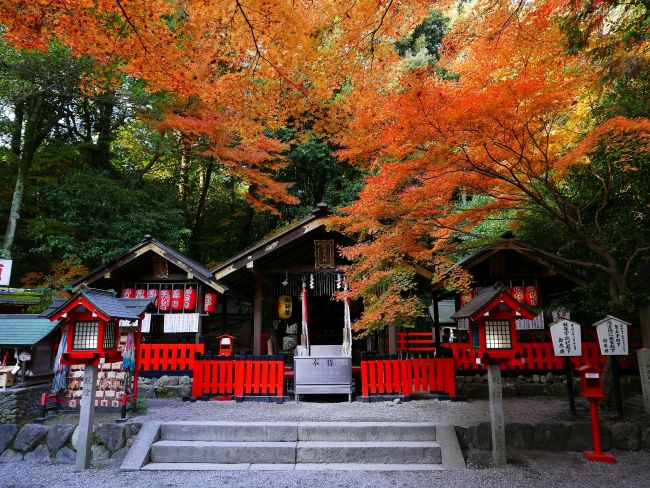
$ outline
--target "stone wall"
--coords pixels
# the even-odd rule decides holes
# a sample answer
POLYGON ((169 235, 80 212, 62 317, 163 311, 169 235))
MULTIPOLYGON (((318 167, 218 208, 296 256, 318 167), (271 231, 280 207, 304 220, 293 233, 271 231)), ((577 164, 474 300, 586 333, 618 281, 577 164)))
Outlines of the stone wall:
POLYGON ((24 387, 14 387, 0 392, 0 424, 19 424, 29 419, 36 417, 40 415, 40 400, 43 392, 49 392, 51 386, 50 384, 24 387))
MULTIPOLYGON (((14 424, 0 425, 0 463, 5 463, 25 461, 32 462, 55 462, 67 464, 75 464, 79 427, 73 424, 55 424, 48 426, 37 424, 27 424, 20 428, 14 424)), ((124 459, 142 425, 138 423, 119 424, 115 423, 95 424, 94 429, 91 460, 96 466, 109 459, 119 461, 124 459)))
MULTIPOLYGON (((506 423, 506 445, 512 449, 529 449, 559 451, 580 451, 593 448, 590 422, 560 422, 549 421, 534 423, 506 423)), ((639 422, 620 421, 600 425, 602 450, 616 449, 629 450, 650 449, 650 421, 639 422)), ((462 449, 475 449, 488 450, 492 449, 490 422, 484 422, 475 426, 463 427, 455 427, 460 445, 462 449)))

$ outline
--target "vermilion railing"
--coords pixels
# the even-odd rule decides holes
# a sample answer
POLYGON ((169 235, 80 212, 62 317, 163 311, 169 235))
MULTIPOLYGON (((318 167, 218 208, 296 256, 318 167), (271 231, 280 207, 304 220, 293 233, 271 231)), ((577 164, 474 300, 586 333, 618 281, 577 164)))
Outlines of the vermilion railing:
POLYGON ((270 355, 267 359, 241 359, 228 357, 209 359, 204 358, 195 360, 193 372, 193 379, 192 396, 197 397, 213 395, 241 397, 248 395, 261 395, 283 397, 284 393, 284 380, 283 376, 284 366, 283 360, 270 355))
POLYGON ((196 352, 204 354, 204 344, 140 344, 140 362, 139 367, 140 371, 162 371, 185 370, 191 370, 194 368, 195 356, 196 352))
POLYGON ((452 397, 456 397, 454 367, 452 358, 421 358, 399 359, 390 358, 386 359, 365 359, 361 361, 362 396, 367 397, 375 395, 396 394, 407 396, 420 392, 443 393, 452 397))
MULTIPOLYGON (((564 370, 564 357, 558 357, 554 355, 552 343, 520 343, 514 348, 525 361, 521 365, 504 363, 503 370, 564 370)), ((480 370, 485 368, 476 363, 475 355, 471 353, 471 349, 467 343, 444 344, 453 350, 454 365, 457 370, 480 370)), ((575 369, 587 361, 602 369, 607 359, 601 355, 598 343, 590 343, 582 342, 582 357, 571 357, 571 363, 575 369)))
MULTIPOLYGON (((555 357, 552 342, 519 342, 515 349, 526 361, 521 365, 504 364, 504 370, 564 370, 564 357, 555 357)), ((436 350, 431 332, 397 332, 397 348, 399 352, 428 353, 436 350)), ((470 371, 483 369, 482 365, 477 365, 468 343, 445 343, 443 347, 453 349, 454 368, 458 371, 470 371)), ((582 341, 582 356, 570 358, 572 365, 576 368, 588 361, 599 368, 604 367, 607 358, 600 354, 599 344, 595 342, 588 342, 582 341)), ((621 368, 636 368, 633 354, 621 359, 621 368)), ((630 343, 630 352, 637 348, 636 344, 630 343)))

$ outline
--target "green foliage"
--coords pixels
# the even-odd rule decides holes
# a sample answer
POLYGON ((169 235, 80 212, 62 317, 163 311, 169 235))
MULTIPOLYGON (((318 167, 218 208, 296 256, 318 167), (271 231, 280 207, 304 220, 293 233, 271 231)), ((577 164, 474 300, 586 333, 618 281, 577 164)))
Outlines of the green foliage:
POLYGON ((38 199, 33 202, 32 215, 27 221, 27 232, 33 244, 31 254, 45 256, 51 259, 63 260, 76 258, 91 268, 117 256, 142 239, 145 234, 151 234, 175 247, 180 245, 183 235, 182 212, 173 198, 173 192, 163 184, 134 182, 124 178, 113 178, 102 172, 88 168, 83 168, 65 174, 53 181, 41 182, 38 189, 38 199))

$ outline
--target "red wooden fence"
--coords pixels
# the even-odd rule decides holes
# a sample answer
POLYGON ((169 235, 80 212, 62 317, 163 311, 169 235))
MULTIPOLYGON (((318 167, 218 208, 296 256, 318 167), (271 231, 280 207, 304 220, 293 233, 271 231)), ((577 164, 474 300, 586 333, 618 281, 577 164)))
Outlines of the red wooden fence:
POLYGON ((204 344, 140 344, 140 360, 139 367, 140 371, 153 371, 190 370, 194 368, 195 356, 197 352, 204 354, 204 344))
MULTIPOLYGON (((552 342, 519 342, 516 349, 526 361, 522 366, 504 365, 505 370, 564 370, 564 357, 555 357, 552 342)), ((397 339, 398 351, 419 353, 436 351, 435 345, 433 341, 431 332, 399 332, 397 339)), ((468 371, 479 370, 483 367, 476 364, 474 357, 469 354, 470 348, 469 343, 445 343, 444 347, 453 349, 454 368, 458 371, 468 371)), ((604 367, 607 358, 600 354, 599 344, 595 342, 588 342, 582 341, 582 348, 583 355, 579 357, 571 357, 571 363, 575 369, 587 361, 600 368, 604 367)), ((633 354, 621 359, 621 368, 636 368, 633 354)), ((630 351, 637 348, 634 343, 630 343, 630 351)))
POLYGON ((362 397, 368 397, 372 395, 397 394, 407 396, 420 392, 433 392, 444 393, 452 397, 456 396, 454 367, 452 358, 422 358, 420 359, 370 359, 361 361, 362 397))
MULTIPOLYGON (((504 370, 564 370, 564 357, 558 357, 554 355, 553 345, 549 343, 520 343, 514 348, 526 361, 521 365, 513 365, 506 363, 502 366, 504 370)), ((457 370, 474 370, 485 369, 480 365, 476 364, 475 355, 469 354, 471 350, 468 343, 453 343, 444 345, 454 350, 454 365, 457 370)), ((571 363, 575 369, 585 363, 589 362, 602 369, 607 359, 600 354, 599 344, 582 342, 582 357, 571 357, 571 363)))
POLYGON ((192 397, 200 397, 206 395, 213 395, 242 397, 246 395, 262 395, 284 397, 284 380, 283 376, 284 362, 280 359, 248 359, 218 358, 216 359, 200 359, 195 361, 193 373, 193 380, 192 397))

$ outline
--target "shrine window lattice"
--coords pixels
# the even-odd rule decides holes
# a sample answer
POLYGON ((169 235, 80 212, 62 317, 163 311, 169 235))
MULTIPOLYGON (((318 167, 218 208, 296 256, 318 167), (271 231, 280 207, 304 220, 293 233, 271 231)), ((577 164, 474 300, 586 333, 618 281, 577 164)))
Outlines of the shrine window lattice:
POLYGON ((99 328, 99 321, 80 321, 75 323, 74 332, 74 337, 72 347, 73 350, 92 350, 97 349, 98 334, 99 328))
POLYGON ((510 322, 506 320, 504 321, 485 321, 486 349, 508 349, 512 348, 512 344, 510 326, 510 322))

